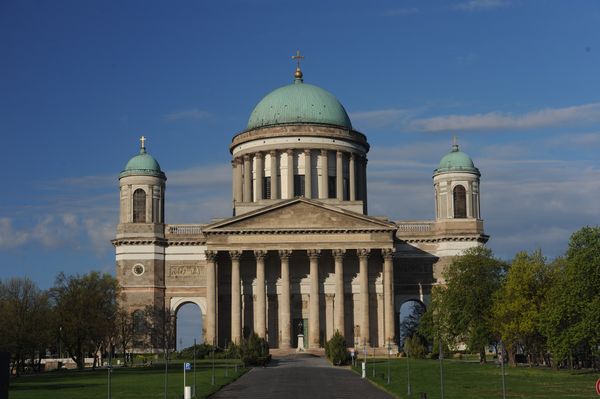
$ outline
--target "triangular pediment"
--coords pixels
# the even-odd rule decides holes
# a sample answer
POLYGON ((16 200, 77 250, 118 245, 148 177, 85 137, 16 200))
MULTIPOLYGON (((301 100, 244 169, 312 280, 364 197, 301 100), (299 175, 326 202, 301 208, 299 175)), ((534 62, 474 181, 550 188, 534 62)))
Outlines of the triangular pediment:
POLYGON ((208 234, 212 232, 241 231, 249 232, 270 230, 277 231, 315 231, 324 230, 328 231, 395 230, 395 225, 390 222, 374 218, 315 201, 302 198, 297 198, 273 205, 236 217, 220 221, 206 227, 203 231, 208 234))

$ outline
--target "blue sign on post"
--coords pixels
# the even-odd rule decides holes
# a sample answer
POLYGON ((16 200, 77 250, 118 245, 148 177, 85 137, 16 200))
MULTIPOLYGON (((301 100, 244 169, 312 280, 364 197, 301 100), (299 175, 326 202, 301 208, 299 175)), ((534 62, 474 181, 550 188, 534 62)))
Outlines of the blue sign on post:
POLYGON ((193 369, 192 368, 191 363, 185 363, 184 366, 185 371, 189 371, 193 369))

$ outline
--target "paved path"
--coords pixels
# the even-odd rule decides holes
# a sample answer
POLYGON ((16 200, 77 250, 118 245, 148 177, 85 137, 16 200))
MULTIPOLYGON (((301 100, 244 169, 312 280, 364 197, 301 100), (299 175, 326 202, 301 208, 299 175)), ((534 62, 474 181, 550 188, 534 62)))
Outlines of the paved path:
POLYGON ((273 359, 266 368, 254 368, 239 379, 221 390, 211 397, 212 399, 253 398, 277 399, 308 398, 312 399, 329 398, 354 398, 389 399, 393 397, 375 387, 350 370, 331 366, 325 359, 310 355, 292 355, 273 359))

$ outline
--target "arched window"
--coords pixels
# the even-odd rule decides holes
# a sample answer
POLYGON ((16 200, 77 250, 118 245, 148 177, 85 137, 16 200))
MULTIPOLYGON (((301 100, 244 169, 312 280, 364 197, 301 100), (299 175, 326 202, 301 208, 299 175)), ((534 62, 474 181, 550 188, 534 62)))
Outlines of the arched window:
POLYGON ((454 208, 454 218, 467 218, 466 205, 466 192, 465 188, 461 185, 457 185, 453 190, 454 208))
POLYGON ((141 189, 136 189, 133 195, 133 223, 146 223, 146 195, 145 191, 141 189))

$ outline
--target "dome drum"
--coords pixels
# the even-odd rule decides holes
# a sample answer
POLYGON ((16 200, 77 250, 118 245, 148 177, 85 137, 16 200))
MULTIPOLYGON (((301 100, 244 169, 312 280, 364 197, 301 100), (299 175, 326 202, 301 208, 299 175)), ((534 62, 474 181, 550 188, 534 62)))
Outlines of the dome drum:
POLYGON ((326 140, 329 144, 334 145, 342 143, 342 148, 353 148, 355 152, 366 153, 369 151, 369 145, 365 135, 357 131, 322 125, 290 124, 291 125, 273 126, 255 129, 250 131, 245 131, 233 137, 230 147, 230 152, 236 156, 251 146, 255 152, 261 143, 268 147, 260 150, 281 149, 285 149, 289 146, 298 147, 310 145, 311 141, 315 144, 314 138, 321 138, 326 140))

